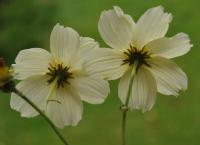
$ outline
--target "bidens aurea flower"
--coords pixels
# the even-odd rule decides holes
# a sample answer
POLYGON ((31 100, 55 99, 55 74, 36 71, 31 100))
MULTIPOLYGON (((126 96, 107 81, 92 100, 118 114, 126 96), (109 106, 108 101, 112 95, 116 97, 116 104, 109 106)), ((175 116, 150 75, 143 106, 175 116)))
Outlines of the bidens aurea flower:
POLYGON ((112 49, 102 49, 98 54, 99 60, 87 63, 90 66, 98 64, 98 68, 94 72, 104 76, 103 77, 111 80, 116 79, 121 77, 118 88, 118 94, 123 104, 127 104, 130 109, 142 109, 144 112, 149 110, 154 106, 157 91, 166 95, 173 95, 177 96, 180 90, 187 90, 187 78, 185 73, 170 59, 176 57, 183 55, 189 51, 192 46, 188 35, 183 33, 179 33, 172 37, 164 37, 167 31, 173 15, 164 12, 162 7, 160 6, 148 9, 139 19, 136 24, 130 15, 125 14, 119 7, 115 6, 110 10, 102 12, 98 25, 99 32, 103 39, 112 49), (132 84, 130 93, 130 96, 127 97, 128 88, 130 84, 132 84), (131 83, 130 81, 134 74, 133 82, 131 83), (136 73, 133 73, 134 69, 136 73))
MULTIPOLYGON (((22 92, 42 110, 47 114, 57 127, 61 128, 67 125, 75 126, 80 120, 82 116, 83 108, 82 100, 92 104, 98 104, 103 102, 110 91, 108 82, 90 74, 87 70, 90 67, 85 67, 84 63, 87 59, 87 55, 99 48, 97 43, 93 39, 86 37, 80 37, 78 33, 74 29, 57 24, 53 29, 50 38, 50 49, 51 53, 41 48, 33 48, 20 51, 16 58, 15 63, 13 67, 16 78, 21 81, 16 88, 22 92)), ((10 105, 12 109, 19 111, 22 117, 33 117, 39 114, 28 104, 14 93, 12 93, 10 105)))

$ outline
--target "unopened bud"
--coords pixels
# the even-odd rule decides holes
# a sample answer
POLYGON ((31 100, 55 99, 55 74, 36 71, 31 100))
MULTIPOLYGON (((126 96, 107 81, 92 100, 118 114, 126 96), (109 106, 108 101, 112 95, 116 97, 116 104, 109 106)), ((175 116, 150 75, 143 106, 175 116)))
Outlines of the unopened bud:
POLYGON ((14 81, 13 83, 12 77, 9 71, 9 69, 5 64, 5 63, 4 59, 0 57, 0 90, 4 91, 5 92, 11 92, 14 86, 14 81))

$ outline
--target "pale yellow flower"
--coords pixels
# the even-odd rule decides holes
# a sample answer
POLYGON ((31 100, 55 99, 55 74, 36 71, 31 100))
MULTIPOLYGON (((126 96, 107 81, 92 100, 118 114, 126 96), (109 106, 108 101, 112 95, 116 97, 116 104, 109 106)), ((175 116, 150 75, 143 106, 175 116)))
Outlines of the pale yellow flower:
POLYGON ((121 77, 118 88, 118 94, 121 101, 124 105, 126 102, 128 89, 132 75, 133 68, 137 69, 134 77, 128 102, 128 107, 131 109, 142 109, 144 112, 150 110, 154 105, 156 98, 156 91, 166 95, 173 95, 177 96, 180 90, 187 90, 187 75, 170 59, 176 57, 183 55, 189 51, 192 46, 188 35, 184 33, 179 33, 172 37, 167 37, 165 36, 172 18, 172 14, 164 12, 163 7, 160 6, 148 9, 139 19, 136 23, 133 20, 129 15, 125 14, 118 6, 114 6, 114 8, 110 10, 102 12, 99 20, 98 27, 100 33, 103 39, 112 49, 101 49, 97 55, 94 54, 91 58, 99 57, 99 59, 87 63, 90 68, 90 73, 98 74, 110 80, 116 79, 121 77), (98 68, 94 69, 98 65, 98 68))
MULTIPOLYGON (((78 33, 74 29, 57 24, 52 31, 50 39, 50 53, 44 49, 38 48, 33 48, 20 51, 16 58, 15 63, 13 67, 16 78, 21 81, 16 87, 22 92, 42 110, 47 114, 57 127, 61 128, 67 125, 76 126, 82 117, 83 109, 82 101, 84 101, 93 104, 98 104, 103 103, 109 92, 109 86, 108 82, 86 72, 86 70, 90 68, 83 65, 87 59, 87 55, 99 48, 98 44, 93 39, 86 37, 80 37, 78 33)), ((34 117, 39 114, 28 104, 14 93, 12 93, 10 105, 12 109, 19 111, 22 117, 34 117)))

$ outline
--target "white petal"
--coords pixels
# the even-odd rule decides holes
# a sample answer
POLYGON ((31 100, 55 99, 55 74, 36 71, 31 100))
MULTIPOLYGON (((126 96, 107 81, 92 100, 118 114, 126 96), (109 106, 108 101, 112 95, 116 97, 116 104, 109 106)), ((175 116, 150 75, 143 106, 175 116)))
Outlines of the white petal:
POLYGON ((162 38, 154 40, 149 43, 145 46, 145 49, 153 56, 161 56, 167 58, 172 58, 180 56, 185 54, 189 51, 192 46, 192 44, 190 44, 190 40, 187 34, 182 33, 178 33, 178 34, 171 38, 162 38))
POLYGON ((135 24, 131 17, 128 15, 124 14, 122 10, 119 7, 115 6, 114 7, 112 10, 104 11, 101 14, 100 19, 98 25, 98 29, 103 39, 107 44, 113 48, 117 48, 121 49, 128 48, 131 43, 132 34, 133 28, 135 24))
POLYGON ((144 111, 142 112, 148 111, 152 108, 155 102, 156 98, 156 94, 157 90, 156 86, 156 82, 152 74, 147 68, 142 66, 142 67, 139 68, 135 77, 133 81, 132 90, 129 102, 129 106, 131 110, 134 109, 141 109, 144 111))
POLYGON ((51 33, 50 40, 50 46, 52 54, 56 57, 59 58, 63 59, 68 62, 68 61, 72 60, 70 59, 75 57, 78 50, 80 38, 79 39, 79 34, 73 29, 69 27, 65 27, 59 24, 57 24, 53 29, 51 33))
POLYGON ((88 37, 80 37, 80 44, 79 48, 80 52, 80 55, 77 55, 76 59, 74 59, 74 63, 73 61, 72 66, 76 68, 73 69, 76 70, 80 68, 82 69, 82 64, 86 61, 90 61, 90 58, 92 54, 95 49, 99 48, 99 44, 93 39, 88 37))
POLYGON ((127 93, 128 93, 129 84, 131 77, 131 69, 128 69, 126 72, 121 78, 119 82, 118 89, 118 95, 122 103, 125 104, 126 102, 127 93))
POLYGON ((123 64, 124 57, 123 52, 116 51, 115 49, 99 48, 101 49, 95 49, 92 54, 87 58, 89 58, 87 62, 85 62, 84 67, 89 74, 93 76, 98 76, 105 79, 111 80, 116 79, 122 76, 129 66, 127 64, 123 64))
POLYGON ((146 11, 140 18, 136 24, 134 31, 133 38, 133 44, 139 49, 140 49, 149 42, 156 39, 161 38, 165 35, 168 29, 170 21, 172 20, 172 15, 168 13, 164 13, 163 8, 164 7, 159 6, 157 7, 151 8, 146 11))
MULTIPOLYGON (((16 88, 20 91, 42 110, 44 110, 44 108, 46 104, 46 97, 48 93, 49 89, 46 78, 41 76, 35 76, 22 81, 18 84, 16 88)), ((10 104, 11 108, 19 112, 20 112, 22 117, 27 117, 27 118, 35 116, 39 114, 26 102, 14 93, 12 93, 11 98, 10 104)))
POLYGON ((52 95, 54 99, 59 101, 60 102, 53 101, 49 101, 46 110, 46 112, 49 117, 54 123, 58 128, 62 128, 65 126, 71 125, 72 126, 76 126, 81 119, 82 117, 83 110, 83 106, 80 98, 76 92, 71 88, 67 87, 69 88, 60 88, 55 91, 54 91, 52 95))
POLYGON ((153 73, 157 83, 158 91, 163 94, 168 95, 173 95, 177 96, 179 91, 182 90, 186 90, 187 88, 187 77, 185 73, 172 61, 165 58, 159 57, 155 57, 150 59, 149 64, 150 64, 152 73, 153 73))
POLYGON ((51 56, 48 51, 45 50, 40 48, 30 48, 32 49, 28 49, 20 51, 17 56, 15 60, 15 63, 17 64, 13 64, 14 73, 17 74, 14 76, 18 79, 24 79, 34 75, 43 75, 48 71, 49 63, 51 59, 51 56))
POLYGON ((108 82, 99 78, 84 76, 79 76, 72 80, 72 85, 73 83, 74 89, 75 87, 78 93, 79 91, 79 94, 82 100, 92 104, 98 104, 103 103, 105 99, 108 95, 110 91, 108 82))
POLYGON ((99 44, 93 39, 88 37, 80 37, 80 47, 79 45, 80 52, 82 56, 88 55, 88 53, 89 53, 94 50, 94 49, 99 48, 99 44))

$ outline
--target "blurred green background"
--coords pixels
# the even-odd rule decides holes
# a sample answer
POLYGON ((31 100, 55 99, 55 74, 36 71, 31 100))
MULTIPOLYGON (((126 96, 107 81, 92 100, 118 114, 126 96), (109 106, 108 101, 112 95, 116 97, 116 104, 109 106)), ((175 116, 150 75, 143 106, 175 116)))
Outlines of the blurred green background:
MULTIPOLYGON (((174 18, 171 24, 167 35, 171 36, 179 32, 185 32, 189 34, 194 45, 191 51, 186 55, 175 60, 187 74, 189 79, 189 86, 188 90, 177 98, 170 96, 166 96, 158 95, 156 104, 152 110, 144 114, 139 111, 129 112, 127 126, 127 145, 200 145, 200 139, 200 79, 199 75, 200 69, 200 20, 199 15, 200 11, 199 7, 200 1, 196 0, 103 0, 46 0, 0 0, 0 56, 3 56, 9 64, 13 63, 15 56, 19 50, 35 47, 39 47, 49 49, 49 39, 50 33, 54 25, 58 22, 66 26, 70 26, 77 30, 83 36, 89 36, 95 38, 103 47, 105 44, 100 37, 97 28, 98 19, 102 10, 112 8, 113 5, 118 5, 127 13, 131 15, 136 20, 142 15, 144 11, 151 7, 159 5, 163 5, 166 11, 172 13, 174 18)), ((120 145, 120 135, 121 115, 119 109, 120 102, 117 96, 117 81, 113 81, 111 93, 104 104, 96 106, 84 103, 84 113, 83 118, 77 127, 67 127, 61 131, 66 137, 71 145, 120 145)), ((18 113, 10 109, 9 102, 11 96, 0 93, 0 145, 63 145, 48 125, 40 116, 32 119, 25 119, 20 117, 18 113)))

